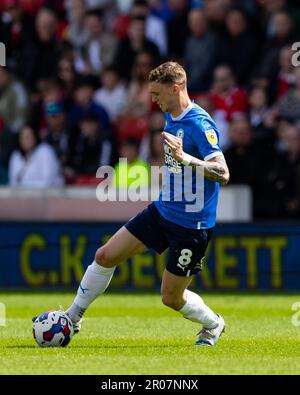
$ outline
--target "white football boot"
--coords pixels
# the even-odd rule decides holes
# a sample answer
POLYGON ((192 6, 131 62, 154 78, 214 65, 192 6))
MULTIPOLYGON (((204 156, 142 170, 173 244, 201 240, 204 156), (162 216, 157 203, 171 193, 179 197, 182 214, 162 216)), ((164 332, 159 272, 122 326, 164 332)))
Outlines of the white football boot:
POLYGON ((198 339, 195 344, 195 346, 214 346, 217 342, 220 337, 225 330, 225 322, 223 318, 218 314, 217 315, 219 319, 219 323, 217 327, 212 329, 206 328, 203 327, 198 334, 199 335, 198 339))
POLYGON ((71 320, 73 324, 74 334, 76 334, 80 332, 82 323, 83 322, 83 318, 80 318, 80 320, 76 322, 72 321, 71 317, 70 316, 67 312, 65 312, 71 320))

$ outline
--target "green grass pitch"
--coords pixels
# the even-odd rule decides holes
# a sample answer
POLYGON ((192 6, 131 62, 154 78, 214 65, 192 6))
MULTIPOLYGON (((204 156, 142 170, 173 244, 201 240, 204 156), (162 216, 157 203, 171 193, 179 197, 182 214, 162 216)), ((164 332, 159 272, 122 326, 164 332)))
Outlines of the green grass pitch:
POLYGON ((159 295, 123 294, 106 294, 98 299, 88 311, 81 333, 75 336, 68 347, 63 349, 40 349, 33 340, 31 317, 48 309, 58 309, 60 304, 67 308, 73 299, 73 294, 58 293, 54 294, 24 294, 0 293, 0 301, 6 305, 7 313, 6 326, 0 326, 0 374, 7 374, 173 374, 300 374, 300 326, 292 326, 292 305, 300 299, 300 295, 248 295, 208 294, 204 296, 206 303, 224 316, 227 326, 225 332, 215 347, 193 347, 199 326, 183 318, 177 313, 165 307, 161 304, 159 295))

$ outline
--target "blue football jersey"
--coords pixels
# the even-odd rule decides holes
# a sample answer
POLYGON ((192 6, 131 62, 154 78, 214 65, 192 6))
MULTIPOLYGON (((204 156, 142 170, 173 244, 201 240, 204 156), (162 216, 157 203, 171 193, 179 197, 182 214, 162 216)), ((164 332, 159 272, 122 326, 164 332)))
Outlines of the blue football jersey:
MULTIPOLYGON (((173 158, 171 150, 165 142, 164 144, 165 162, 162 187, 162 190, 158 199, 155 203, 158 210, 163 217, 168 220, 184 227, 195 229, 205 229, 213 227, 215 224, 219 190, 219 183, 214 182, 204 178, 203 168, 199 167, 193 169, 189 166, 185 166, 173 158)), ((215 123, 207 112, 191 101, 190 104, 181 115, 175 118, 168 113, 165 113, 166 120, 165 131, 175 136, 182 138, 183 144, 183 151, 188 154, 202 160, 208 160, 222 154, 219 144, 219 133, 215 123)))

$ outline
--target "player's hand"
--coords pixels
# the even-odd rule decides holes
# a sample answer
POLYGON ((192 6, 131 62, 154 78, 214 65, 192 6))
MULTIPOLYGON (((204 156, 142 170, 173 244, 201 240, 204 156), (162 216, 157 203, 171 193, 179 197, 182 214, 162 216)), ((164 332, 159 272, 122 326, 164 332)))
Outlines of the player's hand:
POLYGON ((165 142, 170 148, 172 152, 173 157, 179 162, 180 162, 183 160, 184 154, 182 144, 182 139, 171 134, 166 132, 162 132, 162 138, 163 136, 165 142))

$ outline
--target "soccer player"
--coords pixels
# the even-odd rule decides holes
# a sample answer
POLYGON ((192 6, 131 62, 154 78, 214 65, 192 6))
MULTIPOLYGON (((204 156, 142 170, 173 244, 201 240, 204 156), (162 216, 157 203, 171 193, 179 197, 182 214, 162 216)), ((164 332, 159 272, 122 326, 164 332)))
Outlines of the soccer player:
POLYGON ((165 162, 162 191, 159 198, 115 233, 107 243, 97 250, 94 261, 87 269, 78 288, 77 296, 67 312, 74 324, 75 331, 79 331, 82 317, 87 308, 100 294, 104 293, 110 282, 116 266, 131 256, 150 247, 160 254, 169 247, 169 258, 163 275, 161 288, 162 302, 167 306, 177 311, 185 318, 203 325, 195 345, 214 346, 225 328, 224 319, 209 308, 200 296, 188 289, 192 276, 201 270, 205 252, 214 228, 219 189, 219 184, 226 184, 229 179, 229 171, 218 143, 219 135, 215 122, 204 110, 190 100, 187 90, 186 71, 176 62, 165 62, 150 72, 149 79, 149 87, 153 101, 157 103, 165 114, 166 122, 162 137, 164 141, 165 162))

